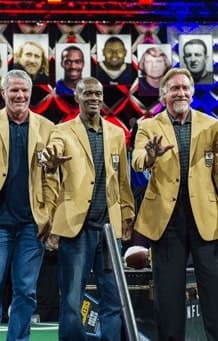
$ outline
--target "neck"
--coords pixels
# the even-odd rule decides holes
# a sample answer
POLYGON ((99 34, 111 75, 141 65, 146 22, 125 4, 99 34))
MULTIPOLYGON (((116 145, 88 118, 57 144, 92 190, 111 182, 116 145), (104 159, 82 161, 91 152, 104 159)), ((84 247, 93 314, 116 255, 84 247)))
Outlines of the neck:
POLYGON ((196 82, 200 80, 200 79, 205 77, 207 74, 207 70, 205 69, 204 68, 203 72, 196 73, 192 73, 192 75, 195 82, 196 80, 196 82))
POLYGON ((71 89, 75 90, 77 84, 80 79, 74 80, 64 79, 64 82, 65 86, 71 89))
POLYGON ((189 114, 189 111, 187 112, 182 113, 178 113, 174 112, 173 114, 170 113, 172 117, 178 121, 182 124, 184 124, 189 114))
POLYGON ((101 123, 100 116, 98 115, 90 116, 92 115, 83 115, 81 112, 80 115, 84 121, 85 121, 88 126, 94 128, 92 129, 97 130, 99 129, 101 124, 99 123, 101 123))
POLYGON ((104 61, 103 63, 108 70, 115 71, 119 71, 121 68, 123 64, 121 65, 114 65, 116 66, 110 65, 104 61))
POLYGON ((18 124, 22 124, 27 118, 29 114, 29 112, 19 113, 13 113, 9 112, 7 113, 9 118, 14 122, 18 124))
POLYGON ((154 78, 147 76, 146 75, 146 80, 148 84, 155 88, 159 88, 160 84, 160 78, 154 78))

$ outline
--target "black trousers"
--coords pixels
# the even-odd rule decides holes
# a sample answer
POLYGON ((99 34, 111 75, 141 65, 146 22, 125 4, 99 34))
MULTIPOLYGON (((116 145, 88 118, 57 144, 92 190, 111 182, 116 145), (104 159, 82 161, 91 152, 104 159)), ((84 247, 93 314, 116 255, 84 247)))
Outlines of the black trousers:
POLYGON ((185 341, 186 304, 185 298, 186 282, 186 267, 189 254, 192 255, 198 289, 200 305, 206 333, 208 341, 218 341, 218 241, 204 241, 199 234, 194 219, 188 197, 187 191, 180 194, 174 211, 166 230, 160 240, 156 242, 151 242, 152 252, 152 261, 154 284, 154 306, 157 325, 157 334, 156 339, 159 341, 185 341))

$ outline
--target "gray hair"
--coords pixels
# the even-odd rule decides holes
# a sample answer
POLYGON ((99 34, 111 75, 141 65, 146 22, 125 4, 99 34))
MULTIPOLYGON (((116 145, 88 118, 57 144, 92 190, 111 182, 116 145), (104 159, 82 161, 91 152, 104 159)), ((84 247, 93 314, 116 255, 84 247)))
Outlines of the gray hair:
POLYGON ((193 96, 194 92, 194 81, 191 74, 189 70, 185 68, 171 68, 163 77, 160 82, 159 92, 159 96, 160 100, 164 105, 165 103, 165 99, 164 97, 167 92, 167 84, 170 79, 174 76, 178 74, 184 75, 189 79, 191 87, 192 93, 193 96))
POLYGON ((28 84, 30 91, 32 90, 32 81, 30 77, 25 71, 21 70, 13 69, 6 73, 2 78, 1 82, 1 86, 2 90, 6 90, 8 86, 8 83, 9 79, 14 78, 20 78, 26 80, 28 84))
POLYGON ((102 88, 103 90, 103 87, 101 83, 97 78, 93 77, 86 77, 88 78, 83 78, 80 80, 79 81, 76 86, 75 93, 75 94, 79 95, 78 94, 82 92, 86 83, 92 83, 94 82, 100 85, 102 88))

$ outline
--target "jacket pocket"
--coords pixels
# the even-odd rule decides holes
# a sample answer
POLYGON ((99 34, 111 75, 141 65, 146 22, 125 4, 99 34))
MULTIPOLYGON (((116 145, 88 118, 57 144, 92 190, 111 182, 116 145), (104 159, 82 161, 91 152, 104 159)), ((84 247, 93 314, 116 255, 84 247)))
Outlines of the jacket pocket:
POLYGON ((156 199, 157 195, 156 193, 149 191, 146 190, 145 192, 145 196, 144 197, 149 200, 152 200, 156 199))

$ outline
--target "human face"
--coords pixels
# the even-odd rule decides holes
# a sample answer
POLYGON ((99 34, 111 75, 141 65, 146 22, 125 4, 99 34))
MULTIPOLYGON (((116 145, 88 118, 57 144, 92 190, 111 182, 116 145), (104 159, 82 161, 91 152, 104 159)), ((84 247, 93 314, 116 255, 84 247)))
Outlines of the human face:
POLYGON ((82 71, 84 67, 84 62, 83 57, 80 51, 74 50, 70 50, 72 51, 64 51, 63 54, 62 58, 61 65, 64 69, 64 76, 65 80, 78 81, 82 78, 82 71))
POLYGON ((41 67, 42 63, 42 51, 36 46, 32 44, 25 44, 23 48, 23 52, 19 60, 20 65, 21 65, 28 74, 33 77, 37 75, 41 67))
POLYGON ((163 58, 163 56, 153 56, 149 54, 145 54, 144 65, 144 71, 146 75, 147 76, 156 79, 157 77, 157 79, 161 78, 164 74, 166 70, 165 62, 163 58))
POLYGON ((189 79, 186 75, 180 74, 176 74, 167 82, 166 87, 166 92, 164 96, 165 103, 167 108, 171 115, 172 115, 176 118, 179 117, 186 117, 188 113, 190 108, 190 104, 192 101, 193 90, 189 79))
POLYGON ((99 116, 103 101, 103 89, 101 85, 97 81, 93 80, 88 82, 84 83, 84 87, 82 91, 78 94, 77 94, 75 98, 78 103, 80 108, 80 112, 81 116, 85 119, 87 119, 99 116))
POLYGON ((103 50, 103 53, 105 60, 104 62, 107 68, 113 70, 119 70, 124 63, 124 62, 126 55, 126 50, 120 41, 115 42, 117 41, 113 42, 106 43, 106 45, 103 50))
POLYGON ((198 44, 191 44, 189 45, 187 44, 184 51, 184 60, 187 67, 191 73, 195 74, 203 73, 206 67, 206 59, 204 48, 202 45, 198 44))
POLYGON ((8 116, 13 120, 17 122, 21 122, 25 120, 28 115, 31 95, 31 90, 27 81, 27 80, 21 78, 13 77, 8 80, 8 84, 6 89, 2 91, 2 95, 4 99, 7 112, 8 116))

